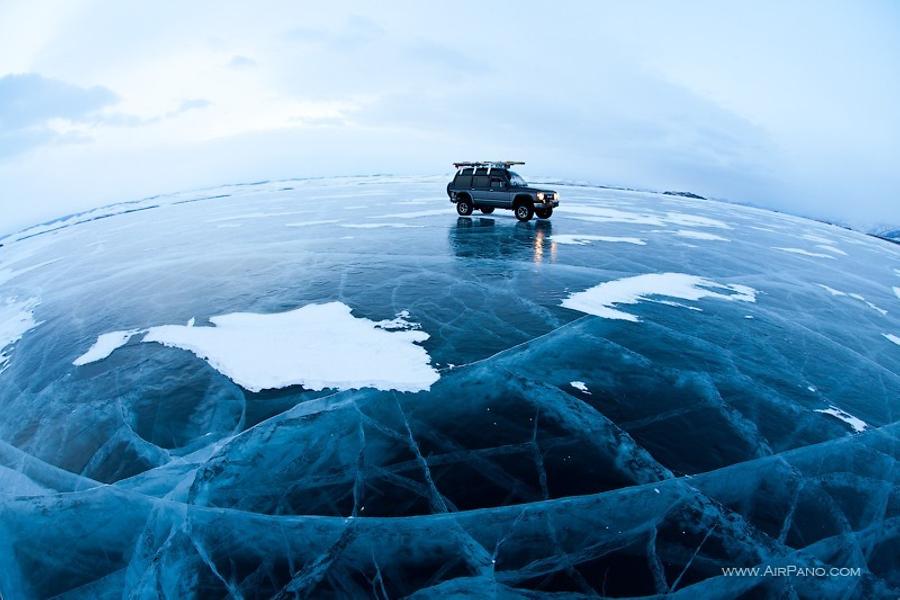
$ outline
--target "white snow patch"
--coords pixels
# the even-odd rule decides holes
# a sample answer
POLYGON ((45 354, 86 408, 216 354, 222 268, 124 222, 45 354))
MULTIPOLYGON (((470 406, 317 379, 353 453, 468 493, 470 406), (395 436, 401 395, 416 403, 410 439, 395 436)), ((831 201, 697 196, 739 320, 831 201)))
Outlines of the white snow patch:
POLYGON ((808 385, 807 388, 808 391, 815 393, 817 390, 816 386, 808 385))
POLYGON ((838 290, 824 284, 816 284, 818 285, 827 291, 833 296, 840 297, 849 297, 864 303, 870 308, 883 315, 887 315, 887 311, 883 309, 871 302, 865 299, 865 297, 857 293, 849 293, 838 290))
POLYGON ((194 317, 192 317, 187 321, 186 326, 188 327, 192 327, 194 326, 196 321, 194 317))
POLYGON ((269 212, 259 212, 234 215, 213 219, 208 221, 210 223, 217 223, 238 220, 256 219, 276 217, 279 216, 289 216, 303 214, 307 211, 295 211, 269 212))
POLYGON ((582 381, 571 381, 570 384, 572 387, 585 394, 592 395, 588 388, 586 384, 582 381))
POLYGON ((584 216, 574 217, 580 220, 598 222, 616 222, 621 223, 644 224, 658 226, 666 225, 662 218, 649 214, 636 213, 624 211, 616 209, 566 203, 561 205, 555 210, 559 212, 569 213, 573 213, 584 216))
POLYGON ((727 229, 731 229, 730 225, 718 220, 696 215, 674 212, 669 212, 662 214, 630 212, 612 208, 567 203, 560 206, 555 210, 565 213, 574 213, 581 216, 573 217, 581 220, 599 222, 612 222, 663 226, 670 224, 692 227, 709 227, 727 229))
MULTIPOLYGON (((80 366, 101 360, 106 358, 115 350, 123 346, 135 335, 145 330, 133 329, 131 330, 115 331, 106 333, 99 336, 93 345, 89 348, 87 352, 75 359, 72 364, 76 366, 80 366)), ((193 326, 190 321, 188 327, 193 326)))
POLYGON ((375 219, 396 218, 405 219, 409 219, 433 216, 444 216, 453 214, 449 208, 445 208, 408 212, 398 212, 393 214, 372 216, 368 218, 375 219))
POLYGON ((710 233, 690 230, 679 230, 675 232, 676 236, 687 238, 700 240, 721 241, 732 241, 726 238, 710 233))
POLYGON ((287 223, 286 222, 285 226, 290 227, 301 227, 318 225, 339 223, 339 219, 326 219, 324 220, 315 220, 299 222, 287 223))
POLYGON ((31 266, 16 270, 9 268, 4 268, 0 269, 0 286, 23 274, 57 262, 62 259, 54 259, 48 261, 42 262, 31 266))
POLYGON ((900 345, 900 337, 897 336, 892 334, 884 333, 883 332, 883 337, 897 345, 900 345))
POLYGON ((836 246, 824 244, 819 244, 815 246, 820 249, 840 255, 847 256, 847 253, 836 246))
POLYGON ((848 296, 864 303, 870 308, 883 315, 887 315, 887 310, 881 308, 871 302, 867 300, 861 295, 857 293, 849 293, 848 296))
POLYGON ((20 302, 13 298, 7 298, 4 303, 0 304, 0 374, 7 369, 10 363, 13 346, 22 338, 24 334, 40 324, 34 320, 33 311, 39 302, 35 297, 20 302))
POLYGON ((815 412, 826 414, 834 417, 850 425, 853 430, 858 433, 863 431, 869 426, 864 421, 840 409, 832 405, 826 409, 816 409, 815 412))
MULTIPOLYGON (((427 390, 439 377, 426 350, 417 344, 428 339, 429 334, 418 330, 387 331, 383 323, 352 316, 350 307, 340 302, 312 304, 286 312, 269 314, 235 313, 211 317, 212 326, 163 325, 149 328, 141 343, 154 342, 191 352, 247 390, 256 391, 299 385, 311 390, 330 388, 341 390, 369 387, 408 392, 427 390)), ((103 351, 115 341, 121 340, 124 332, 112 332, 97 339, 103 351)), ((401 314, 396 318, 403 320, 405 326, 411 326, 401 314)))
POLYGON ((721 300, 755 302, 757 291, 747 286, 736 284, 722 284, 698 276, 680 273, 649 273, 605 282, 581 292, 574 293, 562 302, 562 306, 604 318, 626 320, 634 322, 641 320, 635 315, 612 308, 617 304, 634 304, 648 300, 650 296, 667 296, 687 300, 698 300, 702 298, 712 298, 721 300), (732 293, 724 293, 715 290, 727 291, 732 293))
POLYGON ((239 228, 243 226, 239 223, 221 223, 216 225, 217 228, 239 228))
POLYGON ((900 287, 894 286, 892 288, 894 292, 898 299, 900 299, 900 287))
POLYGON ((669 300, 655 299, 649 299, 649 301, 656 303, 674 307, 683 308, 699 312, 702 312, 702 308, 691 306, 681 303, 669 300))
POLYGON ((692 227, 706 227, 726 229, 732 229, 731 226, 722 221, 703 216, 680 213, 672 212, 667 212, 664 218, 666 222, 676 225, 692 227))
POLYGON ((779 250, 785 252, 813 257, 830 259, 834 259, 834 256, 818 253, 808 251, 803 249, 790 247, 773 247, 773 249, 779 250))
POLYGON ((845 296, 848 295, 844 292, 830 287, 824 284, 817 284, 821 287, 827 291, 833 296, 845 296))
POLYGON ((559 234, 557 235, 552 235, 550 239, 560 244, 575 245, 587 245, 591 242, 595 241, 617 243, 627 243, 637 245, 646 245, 645 241, 639 238, 631 237, 605 236, 582 234, 559 234))
POLYGON ((404 223, 360 223, 358 224, 341 224, 340 227, 364 229, 387 228, 421 228, 421 225, 412 225, 404 223))
POLYGON ((753 229, 762 231, 775 233, 776 231, 775 229, 767 228, 768 227, 752 226, 751 224, 750 228, 753 229))
POLYGON ((382 320, 375 323, 375 326, 387 330, 397 330, 420 329, 420 323, 408 321, 410 314, 408 310, 403 310, 396 314, 394 319, 386 320, 382 320))
POLYGON ((828 245, 835 244, 834 240, 815 235, 809 234, 804 234, 801 238, 821 244, 826 244, 828 245))

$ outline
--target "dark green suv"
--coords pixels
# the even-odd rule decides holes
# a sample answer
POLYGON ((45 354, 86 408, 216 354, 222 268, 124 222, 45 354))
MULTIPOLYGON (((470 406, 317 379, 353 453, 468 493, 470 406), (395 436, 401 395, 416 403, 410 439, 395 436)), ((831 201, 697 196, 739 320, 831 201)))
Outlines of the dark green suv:
POLYGON ((517 219, 521 221, 529 221, 534 215, 542 219, 549 219, 555 207, 559 205, 559 195, 556 191, 541 189, 529 186, 521 176, 509 169, 513 166, 525 163, 514 161, 486 162, 461 162, 452 164, 457 170, 453 180, 446 187, 451 202, 455 203, 459 216, 470 216, 476 208, 485 214, 490 214, 497 208, 513 210, 517 219))

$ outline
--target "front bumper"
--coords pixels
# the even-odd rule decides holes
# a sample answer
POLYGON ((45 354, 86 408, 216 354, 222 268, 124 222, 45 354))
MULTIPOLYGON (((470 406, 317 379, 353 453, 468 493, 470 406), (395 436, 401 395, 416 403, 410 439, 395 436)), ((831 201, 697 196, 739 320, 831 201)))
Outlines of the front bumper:
POLYGON ((555 208, 559 206, 559 200, 545 200, 541 202, 535 204, 536 207, 549 208, 555 208))

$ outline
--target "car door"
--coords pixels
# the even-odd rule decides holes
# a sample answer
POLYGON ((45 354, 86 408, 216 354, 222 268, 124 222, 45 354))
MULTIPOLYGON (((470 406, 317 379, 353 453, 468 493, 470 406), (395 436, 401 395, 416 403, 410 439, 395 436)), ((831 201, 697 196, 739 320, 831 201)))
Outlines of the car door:
POLYGON ((473 199, 476 205, 490 205, 490 179, 487 168, 483 167, 476 169, 473 177, 472 192, 473 199))
POLYGON ((510 207, 510 199, 509 182, 505 171, 495 170, 490 173, 490 190, 487 195, 487 202, 491 206, 505 208, 510 207))

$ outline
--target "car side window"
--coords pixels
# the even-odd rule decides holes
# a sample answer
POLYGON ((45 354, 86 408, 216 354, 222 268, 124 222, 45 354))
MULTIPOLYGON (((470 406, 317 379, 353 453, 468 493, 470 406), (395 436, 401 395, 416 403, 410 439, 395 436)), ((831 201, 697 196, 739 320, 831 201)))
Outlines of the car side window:
POLYGON ((499 173, 497 174, 491 173, 490 188, 493 190, 502 190, 506 188, 506 179, 504 175, 499 173))
POLYGON ((473 168, 467 168, 461 170, 456 176, 454 183, 454 187, 468 188, 472 186, 472 178, 473 168))
POLYGON ((483 189, 489 188, 489 181, 490 179, 487 173, 487 168, 478 168, 475 172, 473 179, 473 187, 483 189))

